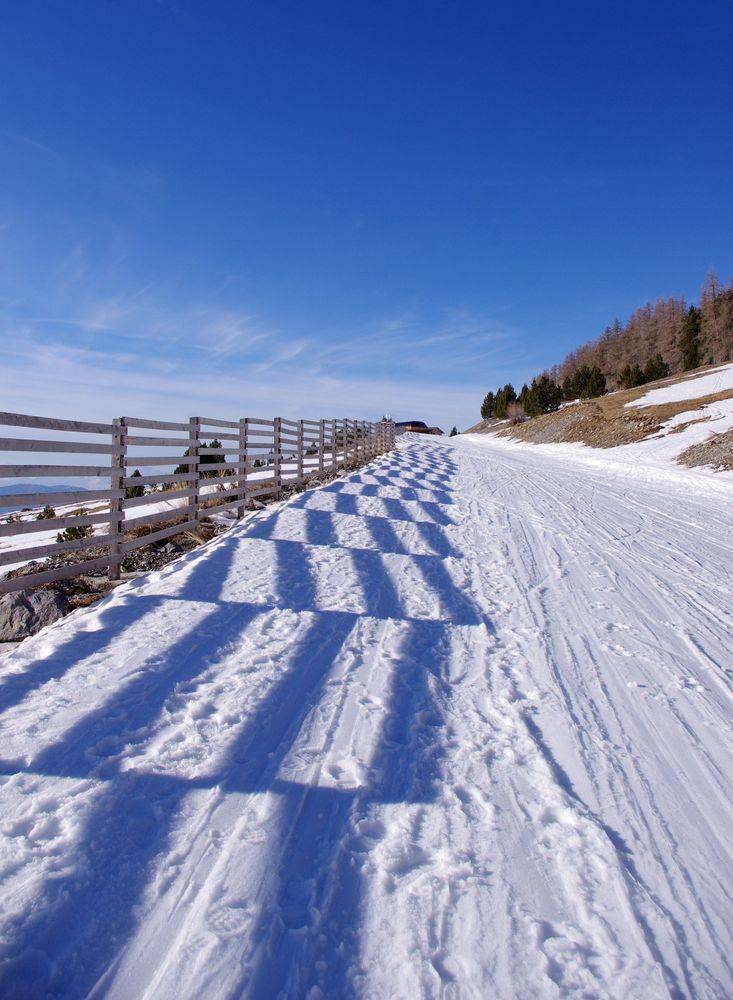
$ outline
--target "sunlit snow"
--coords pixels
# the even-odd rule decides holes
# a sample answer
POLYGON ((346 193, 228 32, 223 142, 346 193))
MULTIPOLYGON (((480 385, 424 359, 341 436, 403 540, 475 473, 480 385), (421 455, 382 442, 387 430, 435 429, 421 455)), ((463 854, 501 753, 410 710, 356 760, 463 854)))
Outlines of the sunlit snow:
POLYGON ((661 405, 672 402, 695 399, 727 391, 733 391, 733 364, 718 367, 706 373, 689 375, 671 384, 647 391, 642 397, 625 404, 627 407, 641 407, 661 405))
POLYGON ((463 437, 410 439, 363 470, 257 513, 196 552, 116 590, 107 599, 46 629, 0 660, 0 996, 178 999, 239 997, 390 998, 724 997, 733 994, 730 952, 733 880, 731 591, 733 540, 731 477, 697 476, 669 465, 667 474, 625 475, 619 462, 590 467, 575 452, 463 437))

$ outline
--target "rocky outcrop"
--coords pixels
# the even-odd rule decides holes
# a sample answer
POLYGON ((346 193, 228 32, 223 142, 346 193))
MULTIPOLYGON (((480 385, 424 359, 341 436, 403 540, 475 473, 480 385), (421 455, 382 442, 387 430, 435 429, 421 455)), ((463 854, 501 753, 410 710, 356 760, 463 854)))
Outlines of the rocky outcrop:
POLYGON ((677 461, 685 465, 692 467, 703 465, 725 470, 733 470, 733 429, 720 434, 713 435, 705 441, 690 447, 678 457, 677 461))
POLYGON ((33 591, 20 591, 8 594, 0 598, 0 641, 6 642, 19 641, 33 634, 67 614, 71 609, 71 605, 65 595, 55 590, 35 590, 33 591))

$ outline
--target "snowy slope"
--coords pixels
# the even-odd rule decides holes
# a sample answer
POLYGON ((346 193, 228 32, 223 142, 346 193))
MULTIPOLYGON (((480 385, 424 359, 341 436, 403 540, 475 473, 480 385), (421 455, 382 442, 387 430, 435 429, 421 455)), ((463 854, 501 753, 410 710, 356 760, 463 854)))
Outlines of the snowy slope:
POLYGON ((626 404, 627 407, 639 407, 654 406, 677 401, 691 400, 733 390, 733 364, 727 364, 702 373, 696 373, 682 377, 676 376, 673 382, 648 391, 640 397, 626 404))
POLYGON ((496 449, 521 455, 530 463, 539 462, 541 455, 554 462, 567 462, 631 480, 659 484, 666 482, 685 493, 690 489, 705 489, 715 492, 720 484, 722 496, 728 497, 733 486, 733 472, 705 466, 690 468, 682 467, 677 460, 687 449, 733 429, 733 398, 710 404, 683 412, 664 422, 658 433, 639 441, 610 448, 597 448, 574 442, 542 444, 527 443, 510 438, 498 438, 490 434, 465 435, 464 441, 471 440, 478 449, 487 448, 493 453, 496 449))
POLYGON ((733 873, 731 596, 733 529, 730 480, 619 474, 619 467, 590 467, 568 456, 493 439, 412 439, 360 472, 259 513, 210 544, 41 633, 0 661, 0 882, 0 995, 116 998, 333 997, 398 998, 725 997, 733 994, 731 948, 733 873))

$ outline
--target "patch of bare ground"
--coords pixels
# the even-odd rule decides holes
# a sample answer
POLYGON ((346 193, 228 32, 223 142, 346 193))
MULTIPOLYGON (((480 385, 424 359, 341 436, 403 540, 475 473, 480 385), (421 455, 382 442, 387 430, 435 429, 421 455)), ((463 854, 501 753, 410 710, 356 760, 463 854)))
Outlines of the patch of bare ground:
POLYGON ((500 435, 535 443, 579 442, 596 448, 607 448, 638 441, 657 432, 662 422, 645 411, 623 411, 615 412, 616 408, 608 408, 606 398, 583 401, 555 412, 538 416, 500 431, 500 435))
POLYGON ((668 434, 677 434, 681 433, 691 426, 701 423, 706 423, 712 418, 708 415, 702 417, 696 418, 676 425, 667 431, 668 434))
POLYGON ((723 433, 711 436, 708 440, 690 447, 677 458, 678 462, 691 467, 702 466, 711 466, 717 469, 726 470, 733 470, 733 430, 729 430, 723 433))
POLYGON ((507 422, 492 417, 487 419, 483 419, 473 426, 466 429, 461 433, 487 433, 495 431, 500 426, 505 424, 507 422))

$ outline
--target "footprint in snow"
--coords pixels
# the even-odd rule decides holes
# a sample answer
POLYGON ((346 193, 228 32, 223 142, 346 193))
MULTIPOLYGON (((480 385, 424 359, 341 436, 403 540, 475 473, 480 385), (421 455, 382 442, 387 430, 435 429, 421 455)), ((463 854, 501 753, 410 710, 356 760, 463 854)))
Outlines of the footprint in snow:
POLYGON ((299 929, 307 925, 311 922, 310 912, 314 895, 315 882, 313 879, 291 880, 281 890, 279 902, 279 908, 280 916, 285 926, 292 930, 299 929))
POLYGON ((150 843, 156 835, 159 825, 158 819, 155 809, 149 801, 141 797, 137 797, 124 803, 124 816, 121 825, 127 838, 133 843, 141 847, 150 843))
POLYGON ((208 718, 215 713, 216 707, 213 703, 207 702, 193 704, 189 709, 189 716, 194 720, 199 720, 208 718))
POLYGON ((43 997, 48 996, 52 969, 47 955, 40 950, 30 949, 0 965, 0 996, 22 998, 43 997))
POLYGON ((366 819, 359 821, 356 825, 356 832, 366 846, 370 846, 383 839, 386 834, 386 828, 383 822, 377 819, 366 819))

